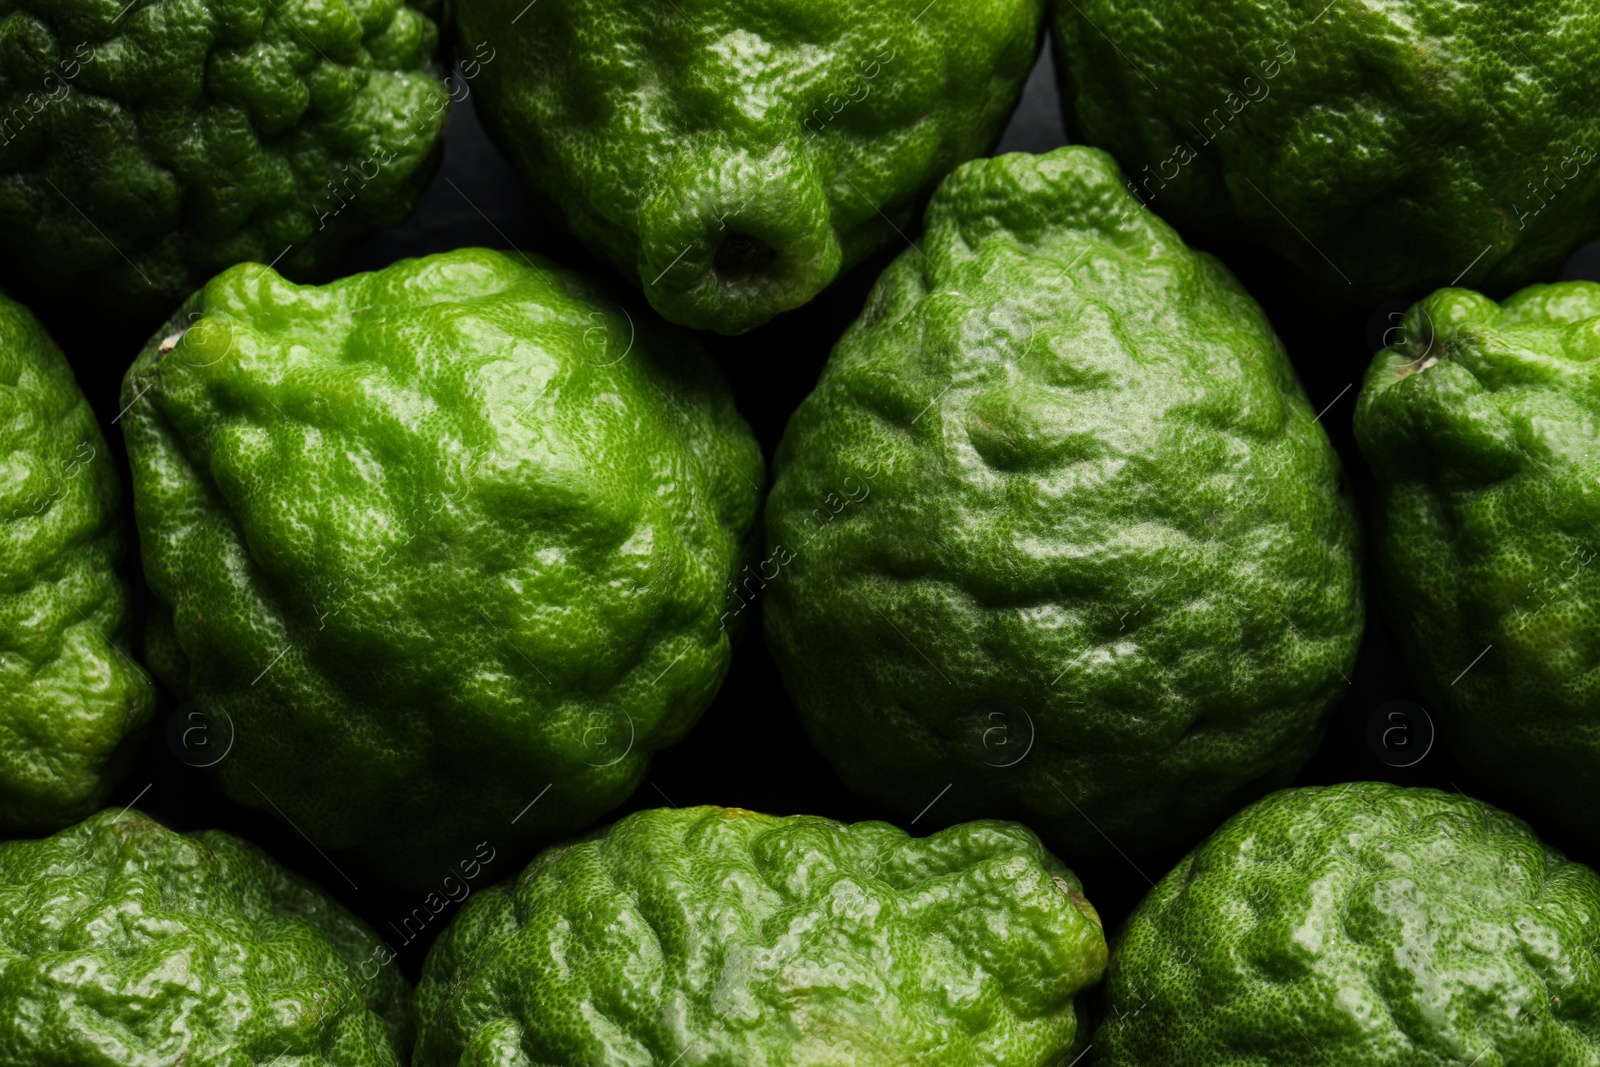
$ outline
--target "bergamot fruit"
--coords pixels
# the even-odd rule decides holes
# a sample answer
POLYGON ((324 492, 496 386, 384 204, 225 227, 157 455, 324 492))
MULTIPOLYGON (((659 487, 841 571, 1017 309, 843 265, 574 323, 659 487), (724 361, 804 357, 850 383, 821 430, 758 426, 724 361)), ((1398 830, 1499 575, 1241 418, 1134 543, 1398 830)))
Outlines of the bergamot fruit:
POLYGON ((430 952, 418 992, 418 1067, 455 1067, 459 1064, 738 1065, 742 1067, 894 1067, 909 1063, 987 1064, 996 1067, 1054 1067, 1069 1062, 1082 1043, 1075 997, 1098 981, 1107 955, 1099 920, 1075 877, 1021 825, 975 822, 917 840, 882 822, 845 825, 815 816, 777 818, 731 808, 701 808, 640 812, 591 837, 545 851, 519 878, 474 895, 430 952))
POLYGON ((261 266, 239 266, 214 279, 143 352, 125 379, 125 424, 151 608, 149 659, 153 670, 203 715, 209 743, 231 750, 212 769, 223 789, 243 804, 279 812, 323 849, 357 849, 399 882, 428 882, 484 839, 499 849, 580 827, 629 795, 655 750, 680 738, 710 702, 729 664, 730 636, 722 621, 725 588, 745 559, 763 479, 762 457, 718 370, 692 340, 631 313, 580 277, 531 258, 463 249, 316 286, 296 286, 261 266))
POLYGON ((1072 146, 1043 156, 1010 155, 958 168, 933 199, 920 245, 890 266, 789 425, 778 452, 767 516, 767 554, 745 583, 766 586, 766 628, 781 670, 814 739, 850 785, 910 816, 1019 818, 1074 856, 1193 842, 1248 798, 1285 781, 1317 747, 1326 714, 1345 691, 1363 626, 1357 522, 1341 487, 1341 468, 1264 314, 1217 260, 1193 251, 1128 192, 1108 155, 1072 146))
POLYGON ((654 308, 671 321, 726 333, 741 333, 810 300, 843 269, 904 242, 922 201, 954 166, 989 150, 1004 128, 1037 55, 1045 13, 1044 0, 970 0, 957 4, 921 0, 789 0, 759 5, 723 0, 539 0, 456 0, 462 46, 493 57, 475 79, 477 109, 490 133, 538 193, 589 247, 639 282, 654 308))
POLYGON ((1356 408, 1355 437, 1377 480, 1376 547, 1387 605, 1404 655, 1427 707, 1440 714, 1440 733, 1458 758, 1519 813, 1600 840, 1600 570, 1600 427, 1600 284, 1582 281, 1527 288, 1500 304, 1465 289, 1444 289, 1410 309, 1391 345, 1374 358, 1356 408))
POLYGON ((448 97, 435 69, 437 0, 0 0, 0 230, 5 252, 0 271, 17 289, 57 303, 83 304, 158 322, 221 269, 242 261, 273 263, 298 278, 326 271, 352 240, 409 216, 438 156, 448 97))
POLYGON ((1600 876, 1542 844, 1522 821, 1462 795, 1376 783, 1347 784, 1279 792, 1238 814, 1161 880, 1119 933, 1107 979, 1107 1014, 1094 1036, 1092 1062, 1102 1067, 1327 1067, 1436 1067, 1475 1064, 1503 1067, 1586 1067, 1600 1061, 1595 928, 1600 922, 1600 876))
POLYGON ((117 472, 93 413, 78 388, 65 357, 27 308, 0 295, 0 490, 0 833, 50 833, 95 811, 121 777, 154 710, 154 688, 130 655, 132 621, 127 583, 122 573, 127 533, 117 472))
POLYGON ((262 851, 222 832, 175 833, 136 811, 105 811, 45 840, 0 843, 0 1061, 44 1067, 126 1067, 161 1064, 265 1067, 401 1067, 411 1045, 410 991, 394 966, 379 966, 383 945, 373 933, 316 886, 281 867, 262 851))
POLYGON ((1235 0, 1201 6, 1182 0, 1075 0, 1057 7, 1054 36, 1069 125, 1075 138, 1108 149, 1120 160, 1137 195, 1186 232, 1211 238, 1250 238, 1276 249, 1321 279, 1326 291, 1358 302, 1416 297, 1459 280, 1499 293, 1555 275, 1570 252, 1600 232, 1600 67, 1589 59, 1600 46, 1600 8, 1586 0, 1329 2, 1325 0, 1235 0))

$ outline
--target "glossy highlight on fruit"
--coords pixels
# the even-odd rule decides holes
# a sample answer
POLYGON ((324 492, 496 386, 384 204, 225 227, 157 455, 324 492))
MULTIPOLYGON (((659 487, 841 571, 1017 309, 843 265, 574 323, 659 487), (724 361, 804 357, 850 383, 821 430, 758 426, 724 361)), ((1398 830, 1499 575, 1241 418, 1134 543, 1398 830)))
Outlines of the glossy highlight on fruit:
POLYGON ((1587 0, 1334 2, 1323 0, 1231 0, 1200 6, 1180 0, 1074 0, 1057 7, 1053 38, 1072 138, 1107 149, 1120 161, 1136 194, 1189 235, 1231 241, 1247 238, 1277 250, 1317 278, 1325 295, 1359 304, 1422 296, 1436 287, 1461 283, 1498 294, 1554 277, 1573 250, 1600 234, 1600 131, 1592 119, 1600 102, 1600 9, 1587 0))
POLYGON ((1591 842, 1600 841, 1600 702, 1595 673, 1600 652, 1600 515, 1600 283, 1577 281, 1527 288, 1500 304, 1464 289, 1443 289, 1410 309, 1390 346, 1374 358, 1356 408, 1355 437, 1377 479, 1377 550, 1385 602, 1411 673, 1456 757, 1516 812, 1591 842))
POLYGON ((592 836, 545 851, 519 878, 474 895, 431 952, 417 993, 418 1067, 455 1067, 459 1064, 738 1064, 753 1067, 888 1067, 911 1063, 991 1064, 997 1067, 1052 1067, 1069 1062, 1082 1045, 1075 997, 1098 980, 1107 958, 1100 923, 1075 876, 1019 824, 977 821, 918 840, 882 822, 847 825, 809 815, 780 818, 729 808, 641 811, 592 836))
POLYGON ((496 57, 477 80, 477 111, 499 145, 580 239, 638 282, 656 310, 673 322, 734 335, 807 302, 844 270, 880 250, 903 246, 921 202, 952 167, 990 149, 1005 127, 1038 52, 1045 13, 1043 0, 984 0, 931 4, 924 0, 787 0, 755 5, 727 0, 539 0, 456 0, 463 49, 489 47, 496 57))
POLYGON ((437 0, 0 0, 0 230, 7 246, 0 272, 14 288, 45 300, 158 322, 216 273, 235 263, 258 260, 299 278, 327 270, 351 241, 408 217, 436 162, 449 98, 435 68, 437 0))
POLYGON ((766 630, 781 670, 812 737, 852 787, 910 817, 927 809, 928 820, 1015 817, 1072 856, 1141 852, 1196 840, 1249 798, 1286 781, 1318 745, 1325 716, 1346 691, 1363 624, 1357 527, 1337 460, 1263 312, 1217 260, 1192 250, 1126 191, 1114 163, 1101 151, 1072 146, 1043 156, 1011 155, 964 165, 931 203, 920 246, 891 265, 784 433, 766 512, 766 630))
POLYGON ((401 1067, 411 1042, 410 991, 394 967, 363 974, 359 964, 379 942, 372 932, 313 884, 286 870, 258 849, 221 831, 177 834, 137 811, 104 811, 45 840, 0 842, 0 1059, 9 1064, 62 1065, 226 1064, 253 1067, 401 1067))
POLYGON ((471 249, 412 260, 319 287, 293 285, 259 264, 239 266, 213 280, 142 353, 124 382, 125 424, 151 608, 148 644, 152 669, 203 714, 215 747, 232 746, 211 772, 234 800, 280 813, 323 849, 357 849, 395 881, 428 885, 483 842, 509 854, 544 834, 573 831, 624 799, 642 777, 652 752, 680 738, 709 703, 729 665, 730 636, 720 623, 725 589, 748 549, 764 474, 759 450, 717 369, 691 340, 615 303, 605 290, 539 259, 471 249))
POLYGON ((1593 932, 1600 921, 1600 876, 1542 844, 1525 822, 1463 795, 1359 782, 1278 792, 1235 816, 1158 883, 1121 931, 1108 974, 1106 1014, 1094 1037, 1091 1062, 1102 1067, 1325 1067, 1329 1064, 1398 1067, 1493 1063, 1511 1067, 1578 1067, 1600 1061, 1600 1028, 1593 1009, 1600 982, 1593 932))
POLYGON ((62 352, 27 308, 0 295, 0 478, 0 833, 49 833, 94 812, 123 774, 155 706, 155 689, 130 654, 133 624, 125 573, 127 532, 116 469, 97 423, 62 352))

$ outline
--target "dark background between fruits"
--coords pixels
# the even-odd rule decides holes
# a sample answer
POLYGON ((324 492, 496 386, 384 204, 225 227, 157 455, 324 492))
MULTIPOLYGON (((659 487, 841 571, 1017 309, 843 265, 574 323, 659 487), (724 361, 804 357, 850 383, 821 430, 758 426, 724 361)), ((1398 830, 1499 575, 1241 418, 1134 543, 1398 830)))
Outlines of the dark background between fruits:
MULTIPOLYGON (((730 674, 713 704, 683 743, 660 754, 634 796, 605 820, 645 807, 720 804, 779 814, 818 814, 851 822, 890 815, 851 795, 807 740, 756 625, 737 644, 730 674)), ((415 980, 427 949, 456 909, 433 915, 424 903, 425 893, 391 893, 338 857, 330 858, 276 816, 236 806, 210 787, 201 769, 228 740, 188 731, 195 723, 165 694, 151 735, 111 804, 137 806, 181 831, 216 827, 242 835, 333 892, 389 942, 408 978, 415 980)), ((489 143, 468 100, 455 107, 447 128, 444 164, 408 225, 380 234, 351 253, 339 274, 375 269, 402 258, 470 246, 509 247, 545 255, 579 270, 604 271, 569 236, 537 213, 516 173, 489 143)), ((1297 273, 1261 252, 1215 247, 1270 315, 1337 450, 1367 524, 1373 483, 1352 439, 1350 419, 1366 365, 1417 292, 1373 308, 1338 305, 1310 290, 1297 273)), ((1461 772, 1436 740, 1428 711, 1411 702, 1415 695, 1379 613, 1368 562, 1368 631, 1345 698, 1331 716, 1326 742, 1295 781, 1308 784, 1374 779, 1460 791, 1494 802, 1495 794, 1461 772)), ((847 274, 812 304, 739 338, 700 335, 724 369, 769 463, 791 413, 813 386, 834 342, 858 313, 876 276, 900 248, 847 274)), ((121 376, 147 338, 86 320, 57 317, 47 323, 69 356, 127 478, 118 417, 121 376)), ((1086 864, 1061 857, 1080 874, 1110 933, 1182 852, 1155 858, 1086 864)), ((1047 49, 997 150, 1043 152, 1067 143, 1047 49)), ((467 884, 473 890, 518 873, 519 860, 502 852, 467 884)), ((1578 251, 1562 277, 1600 279, 1599 241, 1578 251)), ((924 834, 945 825, 936 802, 907 829, 924 834)), ((1600 857, 1535 827, 1577 859, 1595 866, 1600 857)), ((142 625, 145 590, 135 585, 136 611, 142 625)))

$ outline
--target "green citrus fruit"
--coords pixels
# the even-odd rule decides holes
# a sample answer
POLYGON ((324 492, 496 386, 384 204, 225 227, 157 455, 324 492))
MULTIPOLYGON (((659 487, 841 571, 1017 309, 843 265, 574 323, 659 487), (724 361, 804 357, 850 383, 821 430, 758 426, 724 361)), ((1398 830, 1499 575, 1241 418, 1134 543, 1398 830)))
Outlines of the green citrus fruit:
POLYGON ((1600 977, 1594 932, 1600 920, 1600 876, 1542 844, 1524 822, 1465 796, 1378 783, 1351 783, 1279 792, 1238 814, 1169 873, 1141 903, 1118 938, 1108 975, 1106 1016, 1094 1036, 1092 1062, 1103 1067, 1327 1067, 1439 1067, 1449 1064, 1507 1067, 1581 1067, 1600 1062, 1600 1028, 1594 1013, 1600 977))
POLYGON ((975 822, 917 840, 882 822, 847 825, 811 816, 776 818, 735 808, 642 811, 584 840, 547 850, 518 878, 473 896, 431 951, 419 989, 417 1066, 568 1064, 615 1067, 637 1064, 895 1067, 910 1063, 987 1064, 996 1067, 1059 1067, 1082 1046, 1076 996, 1099 980, 1107 954, 1099 920, 1075 877, 1021 825, 975 822))
POLYGON ((0 232, 6 235, 0 272, 19 290, 60 303, 83 304, 158 321, 219 270, 243 261, 273 262, 295 276, 326 271, 352 240, 408 216, 437 158, 448 98, 435 70, 437 0, 0 0, 0 232))
POLYGON ((1045 11, 1043 0, 971 0, 953 5, 914 0, 790 0, 758 6, 726 0, 539 0, 457 0, 462 46, 485 60, 475 69, 478 112, 503 150, 583 242, 640 283, 653 306, 671 321, 726 333, 741 333, 810 300, 842 270, 883 249, 902 246, 922 200, 952 167, 988 150, 1003 130, 1038 51, 1045 11))
POLYGON ((107 810, 45 840, 0 843, 0 1058, 8 1063, 55 1067, 228 1064, 243 1067, 400 1067, 411 1044, 410 991, 396 969, 373 964, 382 942, 314 884, 287 871, 253 846, 216 830, 189 835, 172 832, 138 812, 107 810))
POLYGON ((1224 267, 1191 249, 1125 190, 1115 165, 1100 151, 1078 147, 967 163, 934 196, 920 244, 891 265, 786 430, 767 507, 767 557, 740 584, 767 585, 766 632, 811 733, 849 784, 911 816, 927 808, 933 820, 1014 816, 1072 855, 1144 850, 1198 838, 1249 797, 1287 779, 1317 746, 1325 715, 1345 691, 1363 625, 1356 519, 1340 490, 1341 468, 1265 316, 1224 267))
POLYGON ((123 565, 127 541, 116 470, 94 415, 77 386, 65 357, 26 308, 0 295, 0 473, 0 833, 51 833, 97 809, 124 772, 154 707, 154 688, 130 655, 132 621, 123 565))
POLYGON ((1373 360, 1357 407, 1355 436, 1378 481, 1377 547, 1387 604, 1407 662, 1456 756, 1521 813, 1600 842, 1600 701, 1594 665, 1600 660, 1600 552, 1600 283, 1570 282, 1527 288, 1500 305, 1466 289, 1444 289, 1410 309, 1391 345, 1373 360))
POLYGON ((1600 46, 1600 8, 1584 0, 1456 4, 1447 0, 1400 0, 1379 4, 1297 0, 1234 0, 1202 7, 1180 0, 1131 4, 1105 0, 1078 0, 1058 6, 1054 29, 1069 125, 1078 139, 1106 148, 1120 160, 1137 195, 1188 233, 1227 239, 1248 238, 1275 248, 1317 276, 1328 291, 1358 302, 1417 296, 1460 280, 1499 292, 1554 275, 1573 249, 1600 233, 1600 67, 1589 59, 1600 46))
POLYGON ((150 662, 160 677, 204 712, 208 739, 232 748, 212 769, 223 789, 245 805, 277 810, 323 849, 358 849, 402 882, 428 882, 482 839, 505 849, 549 833, 576 829, 628 796, 654 751, 682 736, 711 700, 730 662, 721 600, 751 536, 763 474, 760 452, 717 369, 691 340, 631 314, 581 278, 530 258, 464 249, 313 287, 292 285, 262 266, 239 266, 214 279, 140 356, 125 380, 125 424, 151 608, 150 662))

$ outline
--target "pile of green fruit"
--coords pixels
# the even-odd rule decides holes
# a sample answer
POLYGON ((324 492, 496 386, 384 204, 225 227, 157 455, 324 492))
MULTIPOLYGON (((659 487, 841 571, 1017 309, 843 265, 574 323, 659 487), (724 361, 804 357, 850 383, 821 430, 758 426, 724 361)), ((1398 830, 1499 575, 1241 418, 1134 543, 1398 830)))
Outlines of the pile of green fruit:
POLYGON ((0 0, 0 577, 0 1062, 58 1067, 900 1067, 1600 1066, 1600 876, 1547 842, 1600 856, 1600 371, 1600 283, 1555 278, 1600 225, 1600 8, 1570 0, 1465 6, 1426 1, 1182 5, 1175 2, 724 0, 0 0), (759 629, 792 707, 735 713, 790 716, 873 820, 637 803, 654 755, 695 731, 735 664, 760 664, 759 629), (527 251, 455 247, 351 274, 350 249, 414 213, 445 154, 446 115, 466 98, 546 213, 619 278, 527 251), (1392 774, 1328 773, 1367 632, 1367 576, 1402 660, 1463 780, 1499 806, 1392 774), (881 272, 768 457, 739 407, 766 340, 820 312, 805 305, 876 262, 881 272), (1351 420, 1312 405, 1286 344, 1386 301, 1411 304, 1372 359, 1351 420), (1072 146, 992 156, 1049 34, 1072 146), (348 873, 413 898, 428 949, 410 968, 374 916, 348 873), (338 876, 313 881, 234 833, 166 826, 217 817, 235 827, 285 826, 338 876), (129 770, 179 758, 191 766, 184 819, 152 818, 129 770), (114 354, 119 403, 91 406, 104 365, 56 345, 84 327, 149 342, 114 354), (1270 263, 1299 298, 1265 311, 1243 284, 1270 263), (1348 428, 1373 480, 1362 494, 1335 448, 1348 428))

